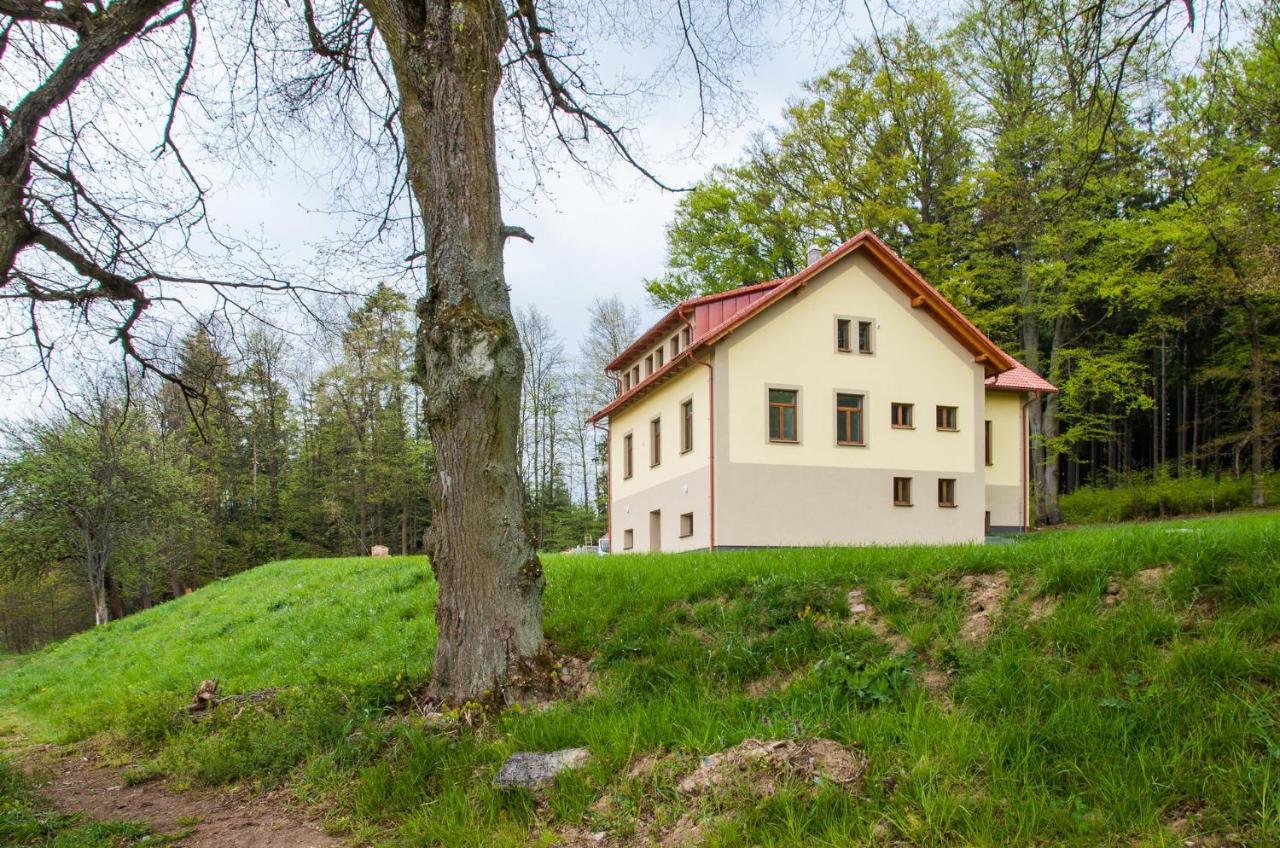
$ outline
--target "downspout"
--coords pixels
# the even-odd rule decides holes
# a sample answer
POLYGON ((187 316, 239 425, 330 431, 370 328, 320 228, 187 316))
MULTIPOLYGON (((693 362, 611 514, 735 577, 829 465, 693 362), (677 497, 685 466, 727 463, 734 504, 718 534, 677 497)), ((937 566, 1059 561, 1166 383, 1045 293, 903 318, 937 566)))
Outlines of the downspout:
POLYGON ((687 314, 678 310, 678 315, 686 323, 690 330, 690 346, 689 355, 692 361, 708 369, 708 418, 709 422, 708 439, 709 471, 709 516, 708 520, 709 536, 709 550, 713 552, 716 548, 715 452, 715 410, 714 387, 714 370, 711 363, 703 361, 692 354, 694 327, 687 314))

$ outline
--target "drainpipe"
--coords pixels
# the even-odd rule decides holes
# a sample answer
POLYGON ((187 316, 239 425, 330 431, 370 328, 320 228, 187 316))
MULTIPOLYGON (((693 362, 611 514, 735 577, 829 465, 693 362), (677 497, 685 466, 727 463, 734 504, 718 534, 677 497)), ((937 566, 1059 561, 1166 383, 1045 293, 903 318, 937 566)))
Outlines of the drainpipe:
POLYGON ((712 364, 704 361, 692 355, 694 327, 688 315, 680 310, 678 315, 690 328, 690 348, 688 354, 692 361, 708 369, 708 417, 709 421, 708 438, 709 466, 709 550, 714 551, 716 547, 716 510, 715 487, 715 412, 714 389, 714 370, 712 364))

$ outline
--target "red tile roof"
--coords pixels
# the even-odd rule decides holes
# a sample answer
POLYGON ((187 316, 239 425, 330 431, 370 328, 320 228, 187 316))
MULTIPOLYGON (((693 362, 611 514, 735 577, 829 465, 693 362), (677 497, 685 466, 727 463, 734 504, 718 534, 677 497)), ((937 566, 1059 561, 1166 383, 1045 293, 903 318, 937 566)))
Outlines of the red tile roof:
MULTIPOLYGON (((617 370, 654 344, 657 340, 687 323, 690 313, 694 316, 695 332, 690 345, 660 368, 588 418, 588 422, 596 422, 666 381, 692 362, 694 353, 724 338, 752 317, 807 283, 818 274, 858 249, 864 250, 881 271, 910 297, 912 306, 924 309, 964 346, 993 374, 987 383, 995 388, 1015 390, 1010 386, 993 384, 991 380, 1000 374, 1020 367, 1029 374, 1036 375, 997 346, 875 234, 865 230, 791 277, 756 284, 684 301, 675 307, 606 366, 607 371, 617 370)), ((1049 383, 1039 380, 1047 388, 1030 389, 1040 391, 1057 391, 1049 383)))
POLYGON ((985 384, 988 389, 1020 392, 1029 391, 1048 393, 1055 393, 1059 391, 1057 387, 1050 383, 1030 368, 1020 362, 1016 362, 1013 368, 987 378, 985 384))

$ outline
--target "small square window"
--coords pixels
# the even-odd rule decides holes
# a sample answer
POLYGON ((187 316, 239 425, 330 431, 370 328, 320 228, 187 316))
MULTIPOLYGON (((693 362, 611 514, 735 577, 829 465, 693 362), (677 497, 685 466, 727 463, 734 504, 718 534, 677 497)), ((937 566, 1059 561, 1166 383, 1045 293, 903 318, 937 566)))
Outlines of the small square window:
POLYGON ((623 550, 632 550, 634 546, 634 533, 633 529, 625 529, 623 539, 623 550))
POLYGON ((869 354, 873 353, 873 325, 871 321, 858 321, 858 347, 859 353, 865 354, 869 354))
POLYGON ((840 318, 836 320, 836 349, 840 352, 852 352, 851 334, 852 330, 850 319, 840 318))
POLYGON ((938 483, 938 503, 939 507, 956 507, 956 479, 939 478, 938 483))
POLYGON ((957 407, 940 405, 936 407, 936 425, 938 430, 949 431, 956 431, 958 420, 957 407))
POLYGON ((681 538, 692 537, 694 531, 693 518, 693 513, 685 513, 680 516, 680 530, 679 534, 681 538))
POLYGON ((891 411, 892 427, 900 429, 914 429, 913 410, 913 404, 907 403, 898 403, 896 402, 891 404, 891 411))
POLYGON ((794 443, 798 441, 797 410, 798 391, 786 389, 770 389, 768 394, 769 440, 775 442, 794 443))
POLYGON ((911 506, 911 488, 912 478, 906 477, 893 477, 893 497, 895 506, 911 506))

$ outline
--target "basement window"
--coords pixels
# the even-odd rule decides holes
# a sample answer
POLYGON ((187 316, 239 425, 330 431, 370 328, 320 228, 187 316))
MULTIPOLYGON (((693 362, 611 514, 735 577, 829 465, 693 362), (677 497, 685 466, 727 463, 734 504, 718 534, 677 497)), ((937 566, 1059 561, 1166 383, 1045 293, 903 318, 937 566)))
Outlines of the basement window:
POLYGON ((625 529, 623 539, 623 550, 632 550, 634 546, 634 533, 633 529, 625 529))
POLYGON ((912 478, 906 477, 893 477, 893 497, 895 506, 911 506, 911 488, 912 478))
POLYGON ((956 507, 956 479, 939 478, 938 483, 938 507, 952 508, 956 507))
POLYGON ((693 513, 685 513, 680 516, 680 530, 679 534, 681 538, 686 538, 692 536, 694 531, 693 518, 693 513))

